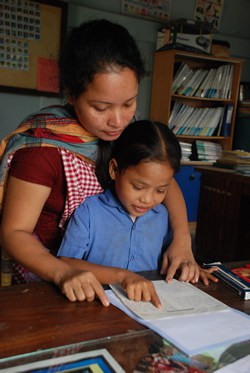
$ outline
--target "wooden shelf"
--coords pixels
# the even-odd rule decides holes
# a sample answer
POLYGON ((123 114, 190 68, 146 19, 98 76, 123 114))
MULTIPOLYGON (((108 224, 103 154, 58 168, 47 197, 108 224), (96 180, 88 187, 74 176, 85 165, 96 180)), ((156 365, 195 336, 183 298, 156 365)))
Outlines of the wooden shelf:
POLYGON ((184 100, 199 101, 211 102, 226 103, 234 103, 234 101, 230 99, 211 98, 207 98, 191 96, 180 95, 176 94, 172 94, 172 99, 184 100))
POLYGON ((196 139, 202 140, 219 142, 222 146, 222 148, 228 150, 232 149, 234 131, 237 106, 241 73, 243 60, 234 58, 217 58, 210 55, 174 50, 155 52, 154 59, 154 65, 152 89, 151 100, 150 119, 161 122, 167 125, 169 120, 174 101, 184 102, 187 105, 199 108, 224 106, 231 103, 234 107, 233 109, 230 136, 226 137, 220 136, 194 136, 176 135, 182 141, 192 142, 196 139), (172 94, 172 85, 174 77, 181 63, 185 63, 192 69, 201 68, 206 69, 217 68, 222 65, 229 64, 233 64, 234 68, 231 95, 231 99, 213 98, 205 98, 192 96, 188 96, 176 94, 172 94))

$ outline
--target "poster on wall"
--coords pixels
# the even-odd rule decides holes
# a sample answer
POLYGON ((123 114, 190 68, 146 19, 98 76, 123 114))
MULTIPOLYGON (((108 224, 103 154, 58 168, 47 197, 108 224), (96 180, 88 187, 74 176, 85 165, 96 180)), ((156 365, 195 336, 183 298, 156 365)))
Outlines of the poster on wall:
POLYGON ((40 8, 40 4, 32 1, 24 0, 15 1, 1 0, 0 3, 0 68, 14 69, 19 70, 29 70, 29 41, 40 41, 40 19, 41 15, 40 8))
POLYGON ((169 21, 170 17, 171 6, 172 0, 122 0, 121 13, 132 16, 141 17, 145 19, 153 20, 159 22, 165 23, 165 22, 169 21))
POLYGON ((196 0, 195 8, 194 13, 194 20, 205 22, 209 23, 214 31, 218 31, 219 30, 222 13, 223 10, 224 0, 196 0))

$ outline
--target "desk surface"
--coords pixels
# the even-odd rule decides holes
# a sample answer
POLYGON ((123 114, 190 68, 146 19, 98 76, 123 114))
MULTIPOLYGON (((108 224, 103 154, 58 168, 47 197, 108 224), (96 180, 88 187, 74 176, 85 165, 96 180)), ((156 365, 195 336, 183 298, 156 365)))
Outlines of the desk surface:
MULTIPOLYGON (((109 350, 117 361, 126 368, 126 372, 132 371, 132 366, 135 367, 137 361, 147 353, 147 349, 151 342, 161 340, 157 335, 132 319, 118 309, 111 305, 105 309, 97 300, 91 303, 70 302, 61 294, 57 288, 50 284, 42 282, 25 285, 17 285, 6 288, 0 288, 0 329, 1 333, 0 344, 0 358, 8 357, 77 343, 88 346, 91 350, 91 346, 102 346, 98 348, 110 346, 109 350)), ((250 315, 250 301, 244 301, 230 288, 221 282, 207 286, 200 284, 196 286, 228 305, 246 313, 250 315)), ((160 277, 155 272, 146 274, 148 278, 155 279, 160 277)))
POLYGON ((217 173, 221 177, 225 176, 223 177, 229 178, 236 181, 245 183, 246 184, 250 184, 250 177, 246 175, 240 173, 230 169, 213 166, 195 165, 195 170, 198 172, 208 174, 215 174, 217 173))

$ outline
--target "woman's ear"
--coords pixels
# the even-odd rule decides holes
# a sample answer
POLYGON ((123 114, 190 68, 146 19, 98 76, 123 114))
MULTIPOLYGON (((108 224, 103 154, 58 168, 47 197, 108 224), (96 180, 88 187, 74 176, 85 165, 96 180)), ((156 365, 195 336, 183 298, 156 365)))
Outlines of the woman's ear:
POLYGON ((118 166, 116 160, 113 158, 112 158, 109 163, 109 174, 111 179, 114 180, 115 180, 118 172, 118 166))

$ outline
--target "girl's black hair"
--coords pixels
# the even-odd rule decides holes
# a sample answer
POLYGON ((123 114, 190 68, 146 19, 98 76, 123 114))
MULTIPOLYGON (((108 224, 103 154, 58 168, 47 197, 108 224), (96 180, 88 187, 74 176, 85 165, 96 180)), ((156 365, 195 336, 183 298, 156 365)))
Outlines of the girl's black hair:
POLYGON ((101 140, 99 142, 98 152, 96 164, 96 175, 101 185, 105 190, 109 185, 111 180, 109 174, 109 162, 113 157, 116 161, 118 166, 119 172, 121 172, 132 166, 136 165, 143 161, 164 162, 169 163, 175 172, 179 170, 181 157, 181 148, 178 140, 168 126, 161 123, 148 120, 141 120, 132 123, 124 130, 119 138, 112 144, 109 142, 101 140))
POLYGON ((139 82, 144 73, 144 65, 138 48, 134 39, 129 33, 127 29, 120 25, 104 19, 88 21, 72 30, 62 48, 60 54, 59 63, 60 87, 63 92, 75 98, 85 91, 88 85, 93 79, 96 73, 111 71, 127 67, 134 71, 139 82))

